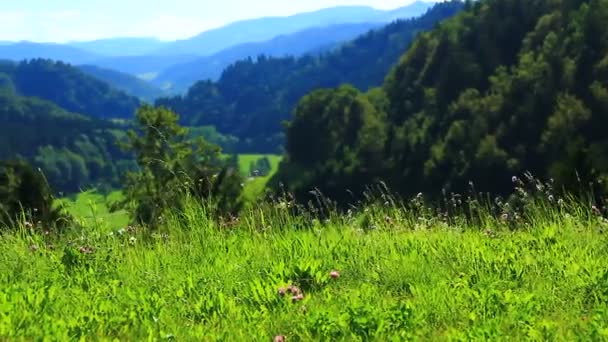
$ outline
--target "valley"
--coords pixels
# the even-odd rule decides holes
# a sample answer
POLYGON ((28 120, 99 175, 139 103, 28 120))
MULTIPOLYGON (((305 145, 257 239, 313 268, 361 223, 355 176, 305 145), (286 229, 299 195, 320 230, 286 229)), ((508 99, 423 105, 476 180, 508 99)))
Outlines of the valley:
POLYGON ((253 5, 229 0, 203 8, 190 0, 176 0, 181 6, 151 1, 139 9, 131 2, 121 4, 119 12, 108 2, 41 3, 35 8, 21 1, 0 6, 0 68, 0 340, 40 340, 369 341, 608 340, 608 269, 606 265, 608 213, 608 0, 479 0, 421 1, 344 3, 332 0, 319 0, 319 4, 261 1, 253 5), (98 13, 112 13, 112 26, 104 22, 93 35, 98 13))

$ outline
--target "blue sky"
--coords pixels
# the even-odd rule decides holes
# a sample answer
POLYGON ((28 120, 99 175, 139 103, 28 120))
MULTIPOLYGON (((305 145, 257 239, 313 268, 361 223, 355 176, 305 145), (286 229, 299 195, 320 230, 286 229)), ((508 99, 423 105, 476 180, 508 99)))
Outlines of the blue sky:
POLYGON ((341 5, 368 5, 376 8, 391 9, 410 4, 414 0, 0 0, 0 40, 26 40, 42 42, 61 42, 112 37, 155 37, 165 40, 187 38, 205 30, 238 20, 266 16, 279 16, 341 5))

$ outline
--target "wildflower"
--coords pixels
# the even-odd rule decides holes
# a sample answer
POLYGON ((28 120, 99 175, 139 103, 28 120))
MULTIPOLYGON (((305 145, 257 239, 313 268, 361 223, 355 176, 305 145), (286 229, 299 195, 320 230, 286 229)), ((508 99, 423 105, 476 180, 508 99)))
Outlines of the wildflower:
POLYGON ((593 205, 591 208, 593 213, 597 215, 601 215, 601 211, 599 210, 597 206, 593 205))
POLYGON ((94 251, 92 247, 86 246, 82 246, 78 248, 79 252, 83 254, 92 254, 94 251))
POLYGON ((39 246, 35 244, 34 244, 29 247, 30 251, 35 252, 39 250, 39 246))
POLYGON ((554 202, 554 196, 553 195, 549 195, 548 198, 548 199, 550 202, 554 202))
POLYGON ((491 229, 489 228, 484 230, 484 235, 487 237, 492 238, 496 236, 495 232, 491 229))
POLYGON ((138 240, 134 237, 132 235, 129 239, 129 243, 132 245, 134 245, 137 241, 138 240))
POLYGON ((286 337, 283 335, 279 335, 274 337, 274 342, 284 342, 286 341, 286 337))
POLYGON ((28 228, 32 228, 33 226, 34 225, 30 222, 26 221, 24 224, 25 227, 28 228))
POLYGON ((287 290, 287 292, 288 292, 295 295, 301 294, 301 290, 296 286, 292 285, 290 285, 287 290))
POLYGON ((304 295, 303 294, 299 294, 292 297, 292 302, 298 302, 303 300, 304 299, 304 295))
POLYGON ((513 183, 517 183, 518 181, 518 177, 516 176, 512 176, 512 181, 513 183))
POLYGON ((279 288, 278 291, 279 296, 284 297, 286 293, 286 289, 284 288, 279 288))
POLYGON ((340 277, 340 273, 339 272, 334 270, 330 272, 330 276, 332 279, 336 279, 340 277))
POLYGON ((509 219, 509 214, 507 213, 503 213, 501 216, 501 220, 504 221, 508 221, 509 219))

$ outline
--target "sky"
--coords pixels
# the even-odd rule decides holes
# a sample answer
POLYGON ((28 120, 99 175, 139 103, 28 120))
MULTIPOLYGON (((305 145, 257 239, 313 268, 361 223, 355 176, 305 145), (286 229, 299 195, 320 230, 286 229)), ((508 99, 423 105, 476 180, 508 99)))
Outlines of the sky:
POLYGON ((154 37, 165 40, 185 39, 209 29, 221 26, 234 21, 267 16, 282 16, 329 7, 344 5, 366 5, 381 9, 391 9, 407 5, 415 0, 0 0, 0 41, 13 41, 58 42, 79 41, 115 37, 154 37))

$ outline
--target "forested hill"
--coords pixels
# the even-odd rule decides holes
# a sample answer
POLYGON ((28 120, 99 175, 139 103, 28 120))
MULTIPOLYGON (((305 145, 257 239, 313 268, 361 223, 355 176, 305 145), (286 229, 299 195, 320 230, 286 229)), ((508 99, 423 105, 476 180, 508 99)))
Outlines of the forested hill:
POLYGON ((333 87, 345 83, 352 83, 361 89, 367 89, 381 84, 386 74, 421 31, 429 30, 442 20, 454 15, 462 8, 463 2, 451 1, 437 4, 424 15, 415 19, 397 21, 383 28, 366 34, 334 51, 318 57, 307 56, 299 58, 275 58, 261 57, 256 60, 249 59, 238 62, 228 67, 217 82, 202 81, 194 85, 185 96, 157 100, 156 104, 165 106, 180 113, 184 123, 192 126, 203 125, 215 125, 220 132, 236 136, 250 142, 251 149, 257 152, 273 152, 279 150, 283 143, 281 122, 290 119, 294 106, 303 95, 319 87, 333 87))
MULTIPOLYGON (((345 199, 347 189, 355 193, 374 180, 385 180, 392 190, 408 195, 421 192, 440 196, 443 189, 465 193, 471 190, 504 193, 521 184, 520 180, 527 171, 544 180, 552 179, 551 187, 588 191, 590 182, 605 189, 608 179, 608 54, 608 0, 489 0, 467 3, 465 12, 420 36, 389 75, 383 88, 364 94, 350 87, 314 92, 301 101, 297 108, 295 118, 288 128, 287 157, 276 180, 288 184, 290 189, 302 195, 315 186, 330 196, 345 199)), ((546 189, 547 185, 538 184, 536 191, 546 189)))
POLYGON ((128 168, 132 164, 124 153, 120 151, 117 145, 118 138, 125 135, 115 125, 107 121, 93 119, 77 114, 69 113, 50 102, 36 98, 19 96, 7 81, 7 77, 0 76, 0 160, 23 158, 41 169, 49 183, 56 191, 75 192, 80 191, 82 187, 100 183, 106 186, 118 186, 121 172, 128 168))
POLYGON ((18 94, 30 97, 36 97, 50 101, 68 111, 82 114, 95 118, 132 118, 140 103, 138 99, 122 92, 68 64, 41 59, 34 59, 17 63, 6 61, 0 62, 0 73, 8 76, 13 87, 18 94))

